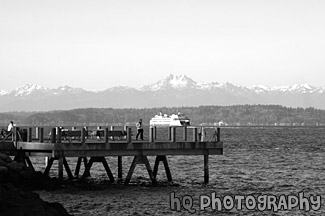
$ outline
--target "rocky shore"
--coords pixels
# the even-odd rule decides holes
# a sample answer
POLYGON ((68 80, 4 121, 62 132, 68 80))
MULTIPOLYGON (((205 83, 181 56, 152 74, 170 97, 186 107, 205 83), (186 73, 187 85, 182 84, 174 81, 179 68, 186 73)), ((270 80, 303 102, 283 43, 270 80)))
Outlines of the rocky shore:
POLYGON ((64 208, 60 203, 56 202, 51 203, 42 200, 37 193, 32 192, 32 190, 39 189, 52 190, 59 187, 57 180, 44 175, 40 172, 36 172, 31 168, 25 166, 25 164, 14 160, 4 153, 0 153, 0 211, 2 216, 13 215, 21 216, 25 215, 42 216, 69 216, 68 212, 64 208))

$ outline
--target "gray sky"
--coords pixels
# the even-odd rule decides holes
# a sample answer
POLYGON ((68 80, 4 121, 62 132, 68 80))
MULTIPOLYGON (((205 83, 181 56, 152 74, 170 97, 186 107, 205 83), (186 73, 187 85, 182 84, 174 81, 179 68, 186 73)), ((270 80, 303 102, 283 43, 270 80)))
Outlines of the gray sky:
POLYGON ((79 1, 59 0, 52 1, 42 0, 0 0, 0 61, 1 81, 0 90, 8 91, 31 82, 51 88, 65 85, 84 88, 89 90, 106 88, 121 85, 137 87, 155 82, 171 74, 185 74, 198 82, 227 82, 247 86, 258 84, 273 86, 307 83, 316 86, 325 86, 325 0, 249 0, 200 0, 195 1, 187 0, 156 1, 128 0, 79 1))

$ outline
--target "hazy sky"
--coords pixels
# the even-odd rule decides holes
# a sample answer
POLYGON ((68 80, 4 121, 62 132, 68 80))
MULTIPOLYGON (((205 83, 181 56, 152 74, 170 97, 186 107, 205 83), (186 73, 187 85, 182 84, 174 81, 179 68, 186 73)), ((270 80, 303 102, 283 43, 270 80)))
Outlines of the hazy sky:
POLYGON ((74 1, 64 0, 49 1, 45 0, 0 0, 0 61, 1 81, 0 90, 8 91, 31 82, 51 88, 65 85, 84 88, 89 90, 106 88, 121 85, 137 87, 155 82, 171 74, 185 74, 198 82, 229 82, 246 86, 258 84, 273 86, 307 83, 316 86, 325 86, 325 0, 210 0, 182 0, 147 1, 135 0, 102 0, 78 0, 74 1))

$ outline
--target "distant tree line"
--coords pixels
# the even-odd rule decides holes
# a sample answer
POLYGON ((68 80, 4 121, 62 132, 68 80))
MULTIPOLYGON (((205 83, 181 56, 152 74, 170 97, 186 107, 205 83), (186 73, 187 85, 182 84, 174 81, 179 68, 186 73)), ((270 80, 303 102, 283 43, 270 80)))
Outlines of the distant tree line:
POLYGON ((199 125, 203 124, 210 125, 217 124, 223 122, 229 125, 318 125, 325 125, 325 110, 321 110, 313 108, 294 108, 277 105, 235 105, 231 106, 210 106, 188 107, 169 107, 141 109, 129 108, 120 109, 106 108, 90 108, 76 109, 64 111, 34 112, 30 113, 26 112, 10 113, 0 113, 0 125, 6 125, 11 119, 17 122, 21 125, 45 126, 64 125, 74 125, 78 126, 85 125, 119 125, 132 124, 142 118, 145 124, 149 124, 149 120, 155 115, 161 112, 168 115, 179 112, 183 113, 191 119, 192 125, 199 125))

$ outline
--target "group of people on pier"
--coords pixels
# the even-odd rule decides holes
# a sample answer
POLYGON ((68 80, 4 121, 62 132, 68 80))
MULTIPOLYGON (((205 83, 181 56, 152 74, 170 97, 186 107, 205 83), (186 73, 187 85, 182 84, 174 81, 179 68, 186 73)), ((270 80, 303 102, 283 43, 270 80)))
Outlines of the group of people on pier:
MULTIPOLYGON (((8 138, 12 134, 14 127, 15 126, 13 121, 10 121, 9 126, 8 124, 7 130, 3 129, 1 131, 1 136, 4 140, 8 138)), ((136 135, 136 139, 137 141, 139 137, 142 141, 143 139, 143 126, 142 119, 140 119, 136 124, 137 133, 136 135)), ((51 136, 50 134, 49 136, 51 136)))

